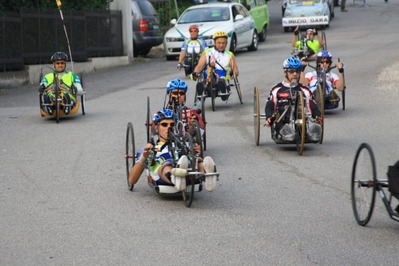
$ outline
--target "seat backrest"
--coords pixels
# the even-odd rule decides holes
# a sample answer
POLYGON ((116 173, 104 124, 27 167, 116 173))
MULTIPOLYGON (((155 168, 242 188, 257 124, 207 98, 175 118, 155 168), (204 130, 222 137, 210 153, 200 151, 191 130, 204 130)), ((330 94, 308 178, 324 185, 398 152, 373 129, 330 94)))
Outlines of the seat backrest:
POLYGON ((389 166, 387 176, 388 174, 388 188, 391 194, 398 199, 399 199, 399 161, 393 166, 389 166))

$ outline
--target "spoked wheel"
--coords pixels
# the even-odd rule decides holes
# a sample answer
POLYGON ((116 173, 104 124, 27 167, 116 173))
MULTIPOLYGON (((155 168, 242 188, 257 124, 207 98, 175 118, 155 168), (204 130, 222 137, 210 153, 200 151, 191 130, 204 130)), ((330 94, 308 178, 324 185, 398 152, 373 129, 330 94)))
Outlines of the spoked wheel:
POLYGON ((297 151, 299 155, 302 155, 302 153, 304 149, 305 138, 306 128, 306 121, 304 103, 305 105, 303 93, 302 92, 298 92, 295 101, 295 110, 294 114, 295 118, 295 126, 297 139, 296 140, 297 151))
POLYGON ((150 142, 151 127, 150 114, 150 99, 151 98, 147 97, 147 108, 146 123, 145 122, 146 127, 147 139, 147 143, 150 142))
POLYGON ((205 97, 203 94, 201 97, 201 117, 203 121, 204 125, 204 132, 202 136, 203 148, 204 151, 206 151, 206 126, 205 109, 205 97))
POLYGON ((322 39, 324 43, 323 48, 323 50, 328 50, 327 47, 327 42, 326 35, 324 30, 322 30, 322 39))
POLYGON ((127 126, 126 137, 126 147, 125 154, 126 164, 127 184, 130 191, 132 191, 134 186, 129 183, 129 173, 132 168, 135 164, 135 144, 133 126, 131 122, 129 122, 127 126))
POLYGON ((255 143, 258 147, 259 143, 260 135, 260 107, 259 90, 257 85, 255 85, 254 90, 254 105, 253 103, 254 111, 254 127, 255 143))
MULTIPOLYGON (((185 190, 182 191, 183 201, 184 199, 185 206, 190 207, 192 203, 194 196, 194 190, 195 188, 196 176, 194 175, 190 176, 186 176, 186 186, 185 190)), ((197 172, 198 170, 199 169, 195 169, 195 152, 193 148, 194 147, 194 143, 192 138, 190 134, 186 133, 183 139, 183 143, 187 143, 185 144, 188 145, 188 150, 187 155, 188 159, 192 162, 192 171, 197 172)))
POLYGON ((236 88, 240 103, 243 104, 242 97, 241 89, 240 88, 240 84, 237 77, 235 75, 234 78, 234 83, 236 88))
POLYGON ((322 144, 323 140, 324 132, 324 115, 325 107, 324 94, 324 90, 322 85, 318 83, 317 88, 315 95, 315 99, 317 103, 319 109, 321 113, 322 123, 321 125, 322 129, 322 130, 319 143, 322 144))
POLYGON ((59 81, 57 76, 55 75, 54 79, 54 83, 55 99, 55 109, 56 123, 59 123, 60 113, 60 107, 61 101, 60 96, 59 81))
POLYGON ((375 158, 372 150, 370 146, 366 143, 362 143, 357 150, 352 170, 351 187, 351 193, 352 205, 354 213, 355 218, 359 225, 364 226, 368 223, 371 217, 373 210, 375 202, 377 180, 376 171, 376 167, 375 158))

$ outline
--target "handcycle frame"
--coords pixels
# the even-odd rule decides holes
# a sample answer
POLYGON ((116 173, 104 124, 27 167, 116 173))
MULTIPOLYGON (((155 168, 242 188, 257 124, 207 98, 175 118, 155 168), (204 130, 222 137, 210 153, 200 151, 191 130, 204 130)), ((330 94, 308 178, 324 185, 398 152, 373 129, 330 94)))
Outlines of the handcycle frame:
MULTIPOLYGON (((72 108, 72 104, 66 104, 62 103, 63 92, 60 88, 60 80, 54 71, 54 80, 52 90, 55 96, 55 99, 51 99, 51 103, 49 104, 44 103, 42 98, 44 93, 39 92, 39 96, 40 112, 42 117, 48 116, 52 116, 56 118, 56 123, 59 123, 60 117, 63 116, 68 116, 64 112, 62 107, 66 106, 70 106, 70 111, 68 115, 72 115, 78 112, 80 105, 82 111, 82 115, 85 115, 85 110, 86 92, 84 91, 79 102, 77 94, 74 94, 76 100, 76 104, 75 108, 72 108), (46 110, 46 106, 52 106, 54 111, 52 114, 48 114, 46 110)), ((82 87, 83 87, 83 74, 80 74, 79 77, 80 78, 82 87)), ((39 83, 43 79, 43 75, 41 72, 39 83)))
MULTIPOLYGON (((195 51, 195 49, 194 48, 191 54, 190 53, 191 59, 191 64, 188 65, 184 64, 184 60, 182 66, 185 70, 185 75, 188 76, 193 72, 199 60, 199 57, 195 51), (191 69, 191 72, 186 70, 188 70, 191 69)), ((186 52, 186 56, 183 60, 187 57, 188 57, 186 52)))
POLYGON ((366 143, 362 143, 357 150, 352 168, 351 183, 351 194, 352 206, 355 218, 358 224, 362 226, 366 226, 372 215, 375 203, 375 199, 377 191, 384 204, 389 215, 392 219, 399 222, 399 205, 393 210, 392 205, 393 193, 383 191, 389 188, 389 184, 388 179, 377 179, 376 163, 373 151, 370 145, 366 143), (362 161, 360 160, 366 158, 365 164, 371 164, 371 171, 368 173, 372 176, 365 177, 363 173, 359 173, 362 161))
MULTIPOLYGON (((308 60, 315 60, 313 59, 309 59, 309 55, 308 50, 307 43, 306 33, 304 34, 299 32, 297 40, 298 41, 302 40, 304 45, 304 48, 299 50, 300 49, 294 48, 292 54, 292 55, 300 59, 299 55, 302 51, 304 57, 308 60), (305 35, 305 37, 302 36, 305 35)), ((323 43, 322 50, 327 50, 327 40, 324 27, 323 26, 321 32, 323 43)))
MULTIPOLYGON (((229 87, 234 87, 236 88, 240 103, 243 104, 241 91, 240 84, 237 77, 231 69, 229 73, 217 60, 215 66, 212 66, 208 63, 204 68, 199 75, 197 79, 197 83, 204 82, 203 77, 203 73, 206 68, 207 74, 207 78, 205 81, 205 89, 202 94, 203 95, 198 95, 196 90, 195 94, 194 103, 198 100, 203 101, 208 97, 208 93, 210 93, 211 100, 212 104, 212 110, 214 111, 216 110, 215 105, 215 101, 216 97, 220 96, 229 95, 231 94, 231 90, 224 93, 217 91, 216 86, 215 86, 219 79, 219 77, 216 71, 216 64, 220 66, 227 74, 226 78, 229 79, 233 75, 234 84, 228 80, 229 87)), ((210 56, 208 61, 210 62, 210 56)))
MULTIPOLYGON (((182 191, 178 191, 173 184, 159 184, 153 180, 150 174, 150 168, 152 164, 155 151, 153 148, 147 160, 147 167, 145 168, 147 175, 147 182, 150 187, 159 194, 181 194, 186 207, 190 207, 194 197, 194 193, 197 192, 202 191, 204 181, 206 176, 211 176, 215 175, 219 178, 219 174, 216 170, 216 166, 213 173, 204 173, 198 171, 198 162, 199 154, 194 151, 194 142, 190 133, 185 131, 184 125, 182 121, 177 121, 175 126, 174 131, 169 131, 167 144, 169 152, 173 155, 173 166, 175 166, 182 155, 186 155, 191 163, 191 166, 187 169, 186 184, 186 189, 182 191)), ((129 174, 130 170, 135 164, 137 156, 135 149, 134 131, 132 123, 130 121, 127 125, 126 138, 126 150, 125 157, 128 189, 133 192, 134 185, 129 184, 129 174)), ((154 137, 151 132, 151 123, 149 123, 149 97, 147 97, 147 101, 148 105, 146 122, 147 132, 147 142, 151 142, 154 143, 154 137)))
MULTIPOLYGON (((297 150, 298 155, 302 155, 304 149, 306 130, 306 125, 308 122, 308 118, 305 112, 305 101, 303 93, 299 90, 292 98, 293 94, 291 90, 290 93, 291 96, 288 102, 289 102, 283 113, 278 117, 274 117, 276 118, 271 127, 271 136, 276 144, 296 144, 297 150), (284 118, 287 112, 289 113, 289 123, 293 123, 296 136, 295 140, 292 142, 286 142, 278 140, 276 135, 275 128, 275 124, 279 122, 284 118)), ((266 119, 266 114, 260 114, 260 107, 259 90, 257 85, 255 85, 254 90, 254 121, 255 143, 258 147, 260 138, 260 119, 266 119)))

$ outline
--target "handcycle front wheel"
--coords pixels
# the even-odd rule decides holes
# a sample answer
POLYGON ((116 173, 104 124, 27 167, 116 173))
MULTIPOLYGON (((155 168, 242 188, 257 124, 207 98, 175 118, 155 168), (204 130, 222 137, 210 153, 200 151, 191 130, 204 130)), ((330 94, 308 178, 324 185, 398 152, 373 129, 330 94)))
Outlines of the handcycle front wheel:
MULTIPOLYGON (((194 196, 196 177, 195 175, 190 175, 186 177, 186 187, 182 192, 183 199, 186 207, 190 207, 192 203, 194 196)), ((187 156, 192 165, 191 166, 192 171, 197 172, 198 172, 198 169, 195 169, 195 152, 193 148, 194 147, 194 143, 192 138, 190 134, 186 133, 183 138, 183 142, 184 144, 189 146, 187 146, 188 149, 187 156)))
POLYGON ((324 135, 324 123, 325 107, 325 103, 324 90, 322 85, 320 84, 317 85, 317 90, 315 94, 315 99, 316 101, 321 114, 322 121, 321 125, 322 129, 319 143, 322 144, 324 135))
POLYGON ((295 113, 294 111, 296 137, 297 137, 296 141, 297 151, 299 155, 302 155, 304 148, 305 139, 306 127, 306 121, 304 104, 305 104, 303 93, 300 91, 299 93, 298 91, 295 101, 295 113))
POLYGON ((255 143, 257 147, 259 145, 260 135, 260 105, 259 94, 259 90, 257 85, 255 85, 254 90, 254 115, 253 113, 254 121, 254 129, 255 143))
POLYGON ((131 122, 129 122, 127 126, 126 137, 126 147, 125 154, 126 164, 127 184, 130 191, 132 191, 134 186, 135 185, 130 184, 129 181, 129 175, 130 171, 135 164, 135 144, 133 126, 131 122))
POLYGON ((375 202, 377 181, 375 157, 370 145, 366 143, 362 143, 357 150, 352 170, 351 183, 351 197, 353 210, 356 221, 359 225, 364 226, 369 222, 373 211, 375 202))

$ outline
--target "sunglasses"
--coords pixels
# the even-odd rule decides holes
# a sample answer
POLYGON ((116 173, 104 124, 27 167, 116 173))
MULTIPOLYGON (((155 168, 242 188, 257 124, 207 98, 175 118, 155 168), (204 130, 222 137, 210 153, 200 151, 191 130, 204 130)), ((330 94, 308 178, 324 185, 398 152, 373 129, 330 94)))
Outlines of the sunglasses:
POLYGON ((163 127, 169 127, 167 126, 174 127, 175 125, 175 123, 174 122, 168 123, 164 122, 159 124, 163 127))
POLYGON ((320 63, 326 64, 330 64, 332 62, 330 61, 320 61, 320 63))
POLYGON ((63 62, 55 62, 56 65, 65 65, 67 63, 63 62))
POLYGON ((172 94, 177 96, 178 95, 182 96, 186 94, 185 93, 184 91, 172 91, 172 94))
POLYGON ((302 71, 298 69, 290 69, 286 71, 291 74, 298 73, 298 74, 302 71))
POLYGON ((195 30, 190 30, 191 33, 197 33, 199 31, 195 30))

